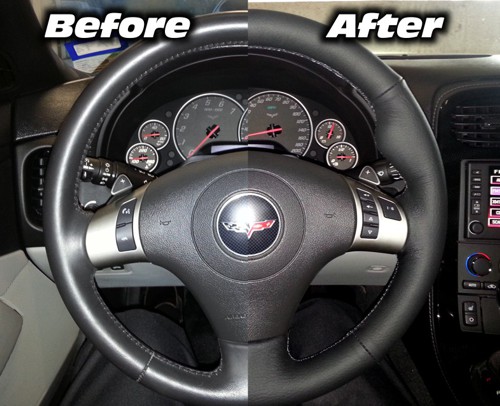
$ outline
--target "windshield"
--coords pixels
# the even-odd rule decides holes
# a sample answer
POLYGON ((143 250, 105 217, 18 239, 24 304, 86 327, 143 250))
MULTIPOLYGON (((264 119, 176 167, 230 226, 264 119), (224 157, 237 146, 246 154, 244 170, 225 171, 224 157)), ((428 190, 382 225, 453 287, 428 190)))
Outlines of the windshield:
MULTIPOLYGON (((364 45, 380 56, 406 56, 417 57, 443 55, 483 55, 500 54, 500 25, 498 21, 500 14, 500 0, 490 1, 480 0, 458 1, 335 1, 315 0, 307 1, 285 0, 249 0, 247 4, 240 0, 53 0, 32 0, 33 6, 43 26, 48 12, 60 10, 71 11, 77 14, 102 14, 106 12, 120 10, 130 15, 188 15, 192 16, 222 11, 235 5, 246 6, 250 9, 266 9, 287 12, 303 16, 330 26, 338 12, 354 12, 361 16, 363 12, 374 11, 393 14, 400 17, 411 16, 447 16, 444 32, 438 32, 433 40, 378 40, 373 34, 370 39, 362 41, 364 45)), ((75 41, 54 41, 52 46, 54 50, 66 63, 84 72, 94 74, 103 68, 117 55, 134 42, 116 38, 106 41, 102 40, 92 41, 79 40, 75 41)))
POLYGON ((383 40, 371 39, 362 43, 378 55, 415 55, 413 56, 500 54, 500 1, 486 1, 482 0, 464 1, 327 1, 323 0, 309 1, 281 0, 268 1, 262 0, 249 0, 249 8, 268 9, 291 13, 303 16, 331 26, 335 15, 340 11, 360 13, 370 11, 378 11, 382 13, 392 13, 400 17, 409 16, 427 16, 446 15, 446 23, 444 32, 438 33, 435 39, 410 41, 400 40, 383 40))
MULTIPOLYGON (((42 26, 46 23, 47 13, 59 11, 70 12, 76 15, 102 15, 111 11, 121 11, 129 15, 182 16, 193 16, 223 11, 228 0, 98 0, 31 0, 34 9, 42 26)), ((100 71, 114 58, 121 52, 130 46, 134 41, 121 39, 116 37, 109 40, 76 40, 54 41, 52 45, 55 52, 68 64, 79 70, 90 74, 94 74, 100 71)))

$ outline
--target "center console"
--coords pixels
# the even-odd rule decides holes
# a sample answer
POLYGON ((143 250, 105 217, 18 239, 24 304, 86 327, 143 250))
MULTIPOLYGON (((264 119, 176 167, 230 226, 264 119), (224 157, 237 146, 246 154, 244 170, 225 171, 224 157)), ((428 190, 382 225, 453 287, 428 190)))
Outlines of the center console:
POLYGON ((461 164, 460 214, 458 244, 458 301, 461 330, 466 331, 493 334, 500 334, 500 297, 498 293, 500 277, 500 160, 463 160, 461 164))

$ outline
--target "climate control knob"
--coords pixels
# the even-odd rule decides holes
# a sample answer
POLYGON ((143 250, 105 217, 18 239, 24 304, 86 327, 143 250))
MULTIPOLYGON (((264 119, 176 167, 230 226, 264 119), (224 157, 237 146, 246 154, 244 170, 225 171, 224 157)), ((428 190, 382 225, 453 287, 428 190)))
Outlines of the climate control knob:
POLYGON ((471 255, 467 258, 466 265, 467 269, 472 275, 482 277, 480 276, 485 276, 489 274, 492 269, 492 265, 490 257, 483 253, 476 253, 471 255))

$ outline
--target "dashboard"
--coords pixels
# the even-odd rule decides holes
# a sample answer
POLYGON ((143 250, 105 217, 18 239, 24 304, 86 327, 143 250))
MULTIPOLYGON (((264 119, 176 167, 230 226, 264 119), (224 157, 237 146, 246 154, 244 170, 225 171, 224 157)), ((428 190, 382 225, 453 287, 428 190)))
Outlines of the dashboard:
POLYGON ((144 121, 133 131, 124 159, 128 164, 148 172, 161 172, 173 167, 202 151, 217 145, 232 144, 268 143, 271 147, 284 152, 311 159, 341 171, 352 169, 358 165, 359 157, 357 143, 351 132, 335 112, 314 100, 296 96, 282 91, 255 89, 249 97, 248 90, 232 89, 194 95, 188 98, 183 98, 164 104, 145 117, 144 121))
POLYGON ((173 77, 161 78, 140 93, 132 96, 126 105, 117 110, 114 117, 103 131, 95 149, 95 155, 122 162, 155 175, 167 172, 196 156, 223 152, 242 147, 259 147, 280 153, 291 154, 331 168, 336 171, 347 171, 375 161, 379 158, 373 140, 374 119, 368 106, 346 94, 351 86, 340 78, 334 78, 340 83, 332 83, 331 79, 286 60, 263 55, 243 58, 232 58, 230 63, 224 58, 194 65, 173 74, 173 77), (282 72, 278 79, 269 72, 282 72), (172 89, 171 83, 182 84, 172 89))

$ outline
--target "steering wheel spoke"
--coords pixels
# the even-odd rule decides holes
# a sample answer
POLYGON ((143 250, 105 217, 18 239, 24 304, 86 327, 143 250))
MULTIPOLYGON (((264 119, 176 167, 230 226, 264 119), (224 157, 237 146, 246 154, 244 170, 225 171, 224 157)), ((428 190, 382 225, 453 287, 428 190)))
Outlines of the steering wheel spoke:
POLYGON ((102 268, 114 265, 135 262, 141 262, 147 260, 142 244, 139 231, 139 215, 145 191, 149 185, 146 185, 136 190, 132 193, 119 199, 113 201, 97 211, 91 220, 86 233, 85 243, 88 256, 92 264, 97 268, 102 268))
POLYGON ((406 242, 408 235, 408 225, 406 216, 403 209, 396 199, 385 194, 362 183, 346 178, 347 183, 351 189, 355 206, 356 227, 355 232, 350 250, 369 251, 397 254, 402 250, 406 242))

